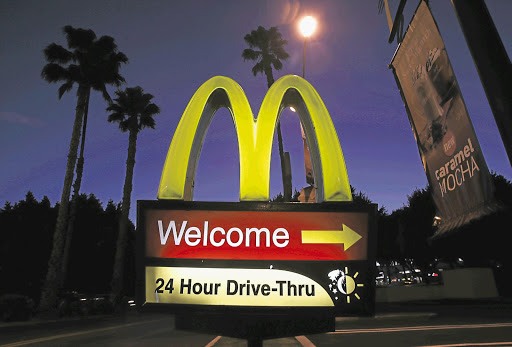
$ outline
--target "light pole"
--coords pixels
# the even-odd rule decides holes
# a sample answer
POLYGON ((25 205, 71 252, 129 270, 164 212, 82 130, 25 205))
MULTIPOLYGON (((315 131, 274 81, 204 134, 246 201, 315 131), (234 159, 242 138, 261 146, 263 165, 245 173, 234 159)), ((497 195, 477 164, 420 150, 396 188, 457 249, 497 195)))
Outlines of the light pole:
POLYGON ((316 28, 317 23, 315 19, 311 16, 305 16, 301 21, 299 26, 300 30, 304 37, 303 63, 303 78, 305 78, 305 70, 306 50, 306 46, 307 38, 311 36, 314 32, 316 28))
MULTIPOLYGON (((316 201, 316 194, 314 186, 314 177, 310 153, 307 142, 304 130, 301 122, 301 133, 303 141, 304 154, 304 158, 306 177, 306 181, 310 186, 306 188, 302 189, 299 198, 299 202, 311 202, 311 203, 316 201)), ((315 19, 310 16, 306 16, 300 21, 299 28, 304 38, 303 61, 303 72, 302 77, 305 78, 306 44, 307 40, 314 32, 316 28, 317 23, 315 19)))

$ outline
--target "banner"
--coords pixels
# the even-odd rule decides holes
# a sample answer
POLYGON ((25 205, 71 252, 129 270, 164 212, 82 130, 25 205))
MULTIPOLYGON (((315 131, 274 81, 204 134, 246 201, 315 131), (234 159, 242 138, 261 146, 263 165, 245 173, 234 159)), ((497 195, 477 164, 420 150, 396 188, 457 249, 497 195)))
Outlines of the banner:
POLYGON ((404 38, 393 58, 391 65, 406 108, 432 192, 437 211, 438 228, 435 237, 493 211, 493 187, 488 169, 470 119, 441 36, 427 4, 422 0, 415 13, 404 38))

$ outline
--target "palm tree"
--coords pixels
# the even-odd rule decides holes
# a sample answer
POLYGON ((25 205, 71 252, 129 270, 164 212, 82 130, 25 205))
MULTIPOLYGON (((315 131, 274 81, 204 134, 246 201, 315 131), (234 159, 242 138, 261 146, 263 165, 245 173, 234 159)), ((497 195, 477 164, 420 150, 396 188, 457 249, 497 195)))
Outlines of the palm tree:
MULTIPOLYGON (((274 82, 273 72, 272 67, 279 71, 283 66, 281 60, 285 60, 290 56, 283 47, 288 43, 282 37, 277 27, 272 27, 268 30, 261 26, 249 34, 245 35, 244 40, 251 47, 243 50, 242 57, 245 61, 249 60, 257 62, 252 69, 254 76, 260 73, 264 73, 267 79, 267 85, 269 89, 274 82)), ((277 127, 279 150, 281 164, 283 184, 284 201, 291 201, 291 177, 287 178, 285 171, 285 163, 280 122, 278 122, 277 127)))
POLYGON ((40 309, 45 310, 53 308, 56 300, 63 260, 63 248, 66 237, 65 233, 69 209, 69 199, 73 178, 73 171, 76 165, 77 175, 74 196, 78 194, 80 189, 83 166, 83 154, 90 90, 100 91, 105 99, 110 103, 111 99, 106 89, 106 84, 120 86, 125 80, 119 73, 120 65, 129 61, 123 53, 119 52, 113 38, 109 36, 101 36, 98 40, 94 31, 66 26, 62 29, 66 37, 69 50, 59 45, 52 43, 44 49, 45 58, 49 62, 44 67, 41 73, 42 78, 50 83, 63 82, 58 91, 59 99, 77 83, 77 103, 72 133, 67 160, 66 170, 51 254, 49 259, 48 270, 41 296, 40 309), (77 154, 82 125, 84 125, 81 142, 80 159, 77 166, 77 154))
POLYGON ((112 302, 117 305, 121 296, 124 270, 124 261, 128 237, 128 218, 130 207, 133 175, 133 171, 135 163, 136 145, 138 133, 143 129, 147 127, 154 129, 155 123, 153 116, 160 112, 159 106, 151 102, 153 95, 144 93, 142 88, 138 86, 133 88, 126 88, 125 91, 116 91, 117 98, 106 110, 112 112, 108 117, 109 122, 119 123, 119 127, 122 132, 129 132, 128 154, 126 164, 126 172, 124 186, 118 237, 116 247, 115 260, 112 279, 112 302))

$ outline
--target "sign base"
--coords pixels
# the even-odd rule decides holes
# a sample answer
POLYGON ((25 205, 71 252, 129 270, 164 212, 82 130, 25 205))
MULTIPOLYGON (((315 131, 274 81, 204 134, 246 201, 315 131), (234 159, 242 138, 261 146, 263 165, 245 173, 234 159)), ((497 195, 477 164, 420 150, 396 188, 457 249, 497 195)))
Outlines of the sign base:
POLYGON ((318 334, 333 331, 335 330, 335 318, 333 310, 306 309, 302 308, 299 310, 289 310, 273 313, 252 311, 245 313, 223 314, 223 315, 213 312, 205 312, 190 314, 177 314, 175 320, 175 329, 219 335, 236 338, 245 339, 249 341, 288 337, 307 334, 318 334))

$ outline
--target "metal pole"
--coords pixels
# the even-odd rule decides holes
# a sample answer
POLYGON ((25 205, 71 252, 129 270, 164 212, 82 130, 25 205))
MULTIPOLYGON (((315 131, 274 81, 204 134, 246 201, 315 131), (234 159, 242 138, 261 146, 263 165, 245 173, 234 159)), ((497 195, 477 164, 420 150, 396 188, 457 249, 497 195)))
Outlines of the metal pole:
POLYGON ((451 0, 476 67, 503 142, 511 165, 512 165, 512 66, 509 58, 487 8, 483 0, 451 0))
MULTIPOLYGON (((314 186, 314 173, 312 169, 312 165, 310 152, 305 134, 302 124, 300 122, 301 134, 303 142, 304 154, 304 160, 306 176, 306 183, 310 184, 310 186, 314 186)), ((306 51, 306 47, 307 37, 304 38, 303 62, 303 78, 305 78, 305 67, 306 51)), ((307 201, 311 203, 316 202, 316 197, 314 201, 309 199, 311 192, 308 196, 307 201)), ((305 189, 302 189, 301 192, 306 197, 305 189)))
POLYGON ((393 22, 390 11, 388 0, 384 0, 384 3, 386 15, 387 20, 390 33, 392 32, 393 24, 393 22))
POLYGON ((305 78, 305 67, 306 51, 306 45, 307 37, 305 37, 304 41, 303 58, 303 76, 301 77, 305 78))
POLYGON ((388 41, 388 43, 392 43, 396 34, 397 31, 400 24, 400 19, 401 17, 407 0, 400 0, 400 2, 395 16, 388 41))

